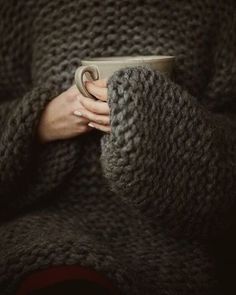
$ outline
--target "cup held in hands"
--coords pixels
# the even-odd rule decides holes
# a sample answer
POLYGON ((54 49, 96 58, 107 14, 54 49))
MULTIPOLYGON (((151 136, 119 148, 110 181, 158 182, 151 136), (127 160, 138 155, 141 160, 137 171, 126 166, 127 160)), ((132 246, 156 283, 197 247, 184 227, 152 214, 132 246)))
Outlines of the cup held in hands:
POLYGON ((87 90, 85 86, 85 80, 95 80, 108 78, 116 71, 126 67, 149 66, 152 70, 157 70, 166 75, 171 76, 174 64, 174 56, 161 56, 135 56, 113 57, 108 57, 92 58, 80 61, 82 65, 77 69, 75 75, 75 83, 77 87, 82 94, 87 97, 94 98, 87 90))

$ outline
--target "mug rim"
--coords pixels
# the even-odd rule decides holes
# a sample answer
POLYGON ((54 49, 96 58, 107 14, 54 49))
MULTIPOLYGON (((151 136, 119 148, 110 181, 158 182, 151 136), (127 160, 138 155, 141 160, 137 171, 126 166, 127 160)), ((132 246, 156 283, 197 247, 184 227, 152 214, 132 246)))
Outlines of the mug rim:
POLYGON ((100 57, 96 57, 83 59, 82 58, 81 63, 119 63, 130 61, 128 62, 139 62, 158 61, 167 61, 175 59, 175 56, 167 55, 149 55, 145 56, 116 56, 100 57))

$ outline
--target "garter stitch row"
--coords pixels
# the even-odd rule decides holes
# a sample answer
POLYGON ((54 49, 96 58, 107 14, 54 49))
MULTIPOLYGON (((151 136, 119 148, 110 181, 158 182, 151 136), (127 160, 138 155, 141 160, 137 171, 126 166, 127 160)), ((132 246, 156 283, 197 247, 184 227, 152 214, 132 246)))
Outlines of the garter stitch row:
POLYGON ((228 238, 235 234, 236 166, 236 43, 235 2, 228 0, 185 0, 181 1, 137 0, 116 1, 78 0, 27 0, 23 1, 9 0, 1 2, 0 15, 0 290, 0 295, 13 295, 24 278, 32 272, 52 266, 79 264, 103 273, 124 294, 141 295, 207 295, 226 294, 225 283, 219 272, 224 273, 228 283, 236 281, 232 272, 228 275, 227 263, 235 266, 235 259, 229 245, 235 248, 228 238), (108 81, 108 103, 110 108, 111 134, 105 134, 96 130, 72 139, 40 145, 36 139, 36 132, 40 116, 49 102, 72 85, 75 71, 83 58, 116 55, 176 55, 175 73, 171 80, 147 67, 125 68, 115 73, 108 81), (221 266, 221 260, 227 262, 221 266))

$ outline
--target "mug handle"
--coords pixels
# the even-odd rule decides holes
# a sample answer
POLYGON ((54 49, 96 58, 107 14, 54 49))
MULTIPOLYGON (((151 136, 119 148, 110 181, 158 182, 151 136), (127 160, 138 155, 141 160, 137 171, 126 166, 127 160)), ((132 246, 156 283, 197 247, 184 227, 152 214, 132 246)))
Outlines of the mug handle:
POLYGON ((97 67, 92 65, 90 66, 81 66, 76 70, 75 75, 75 83, 78 89, 82 94, 83 95, 90 98, 94 98, 87 90, 85 86, 84 79, 84 74, 88 72, 91 76, 93 80, 98 80, 99 78, 99 72, 97 67))

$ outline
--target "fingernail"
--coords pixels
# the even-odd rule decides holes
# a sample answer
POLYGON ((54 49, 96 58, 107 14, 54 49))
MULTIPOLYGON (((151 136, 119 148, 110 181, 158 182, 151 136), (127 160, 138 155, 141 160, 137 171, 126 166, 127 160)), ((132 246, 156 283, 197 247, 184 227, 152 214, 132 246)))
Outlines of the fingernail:
POLYGON ((74 110, 74 114, 77 116, 82 116, 83 115, 80 111, 76 110, 75 112, 74 110))
POLYGON ((91 123, 89 123, 88 126, 95 128, 95 126, 91 123))

